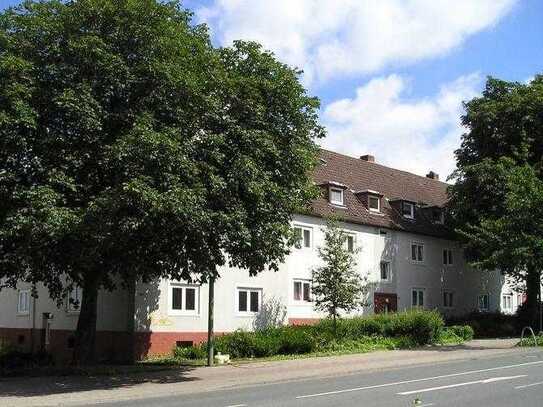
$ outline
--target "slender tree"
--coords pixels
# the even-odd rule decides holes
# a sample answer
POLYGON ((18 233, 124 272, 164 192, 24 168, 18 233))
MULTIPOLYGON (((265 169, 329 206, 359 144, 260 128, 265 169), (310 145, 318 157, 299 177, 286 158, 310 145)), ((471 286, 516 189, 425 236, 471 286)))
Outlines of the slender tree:
POLYGON ((357 309, 363 305, 366 291, 366 280, 356 271, 356 254, 360 251, 359 247, 350 246, 347 233, 341 229, 337 220, 331 218, 327 223, 325 230, 325 245, 319 248, 319 255, 323 264, 313 270, 313 281, 312 290, 316 308, 328 314, 333 320, 334 333, 337 333, 337 318, 341 317, 341 312, 348 313, 357 309))
POLYGON ((543 265, 541 261, 541 245, 543 237, 539 216, 540 194, 540 184, 543 177, 543 76, 538 75, 528 84, 509 82, 489 78, 483 95, 465 103, 466 113, 461 120, 468 130, 463 136, 461 147, 456 152, 458 170, 452 175, 455 183, 450 189, 450 212, 456 228, 466 245, 466 255, 469 261, 480 270, 500 270, 526 289, 528 320, 534 326, 538 326, 538 301, 540 294, 541 272, 543 265))
POLYGON ((98 291, 163 277, 206 282, 219 277, 218 267, 228 264, 255 274, 267 267, 275 271, 294 241, 289 223, 293 212, 307 203, 314 193, 309 174, 316 161, 315 139, 324 133, 317 120, 319 101, 309 96, 299 81, 300 72, 284 65, 254 43, 236 42, 231 48, 213 48, 205 26, 191 24, 191 15, 176 2, 113 0, 27 1, 0 14, 0 283, 14 288, 19 280, 46 285, 52 297, 61 302, 74 283, 84 288, 76 336, 75 359, 80 362, 94 361, 98 291))

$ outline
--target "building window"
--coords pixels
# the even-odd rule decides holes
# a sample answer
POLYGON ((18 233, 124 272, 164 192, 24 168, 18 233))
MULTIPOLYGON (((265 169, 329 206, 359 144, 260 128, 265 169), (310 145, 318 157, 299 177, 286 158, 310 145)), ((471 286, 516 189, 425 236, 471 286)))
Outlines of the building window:
POLYGON ((444 224, 444 213, 442 209, 438 208, 434 208, 432 211, 432 219, 434 223, 443 224, 444 224))
POLYGON ((353 253, 354 253, 355 249, 355 236, 351 234, 346 234, 345 239, 345 247, 348 252, 353 253))
POLYGON ((343 206, 344 204, 344 193, 343 189, 337 188, 330 188, 329 191, 329 195, 330 203, 335 205, 339 205, 343 206))
POLYGON ((368 196, 368 206, 370 211, 375 212, 380 212, 380 198, 376 196, 370 196, 372 195, 368 196))
POLYGON ((386 238, 388 237, 388 233, 387 230, 383 229, 379 229, 379 231, 378 231, 380 236, 386 238))
POLYGON ((502 310, 507 311, 512 311, 513 309, 513 296, 509 294, 507 294, 502 296, 502 310))
POLYGON ((259 312, 260 310, 262 298, 262 289, 238 288, 238 312, 244 314, 254 314, 259 312))
POLYGON ((310 228, 301 227, 297 225, 294 229, 296 236, 297 240, 295 246, 295 247, 299 249, 304 248, 311 248, 312 243, 311 239, 312 231, 310 228))
POLYGON ((479 311, 488 311, 489 309, 489 295, 487 294, 483 294, 478 296, 478 307, 479 311))
POLYGON ((453 265, 453 253, 451 249, 443 249, 443 256, 442 261, 443 259, 443 265, 447 265, 448 266, 453 265))
POLYGON ((176 283, 171 283, 170 287, 169 306, 170 314, 176 315, 196 315, 199 311, 199 287, 176 283))
POLYGON ((82 288, 76 285, 72 289, 69 294, 68 299, 68 311, 71 312, 79 312, 81 307, 82 299, 82 288))
POLYGON ((454 293, 451 291, 447 291, 447 290, 443 292, 443 306, 446 308, 453 308, 454 306, 454 293))
POLYGON ((18 293, 18 298, 17 313, 22 315, 26 315, 29 314, 30 310, 30 290, 20 290, 18 293))
POLYGON ((391 277, 390 262, 382 261, 380 264, 380 277, 381 281, 391 281, 391 277))
POLYGON ((420 289, 419 288, 415 289, 412 289, 412 307, 424 307, 424 289, 420 289))
POLYGON ((293 286, 294 290, 294 301, 299 302, 311 302, 311 282, 308 280, 294 280, 293 286))
POLYGON ((405 218, 414 219, 415 215, 415 206, 413 203, 409 202, 402 202, 402 214, 405 218))
POLYGON ((414 262, 423 262, 424 260, 424 245, 420 243, 412 243, 411 246, 411 260, 414 262))

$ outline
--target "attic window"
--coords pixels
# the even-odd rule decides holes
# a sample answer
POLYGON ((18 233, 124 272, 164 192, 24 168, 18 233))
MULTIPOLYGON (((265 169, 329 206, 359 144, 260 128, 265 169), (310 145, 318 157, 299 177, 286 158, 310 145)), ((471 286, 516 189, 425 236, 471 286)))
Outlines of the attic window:
POLYGON ((415 206, 413 203, 404 201, 403 203, 402 201, 402 216, 409 219, 414 219, 415 215, 415 206))
POLYGON ((329 200, 331 204, 344 206, 344 193, 343 189, 339 188, 330 187, 329 192, 329 200))
POLYGON ((377 196, 368 195, 368 206, 370 211, 375 212, 380 212, 380 198, 377 196))

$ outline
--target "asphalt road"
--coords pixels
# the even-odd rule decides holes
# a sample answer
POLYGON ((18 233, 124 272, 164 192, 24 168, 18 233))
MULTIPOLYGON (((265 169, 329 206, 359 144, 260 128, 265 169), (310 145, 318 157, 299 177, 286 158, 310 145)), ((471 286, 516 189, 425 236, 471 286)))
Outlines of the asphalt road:
POLYGON ((274 406, 297 407, 404 407, 417 405, 421 407, 471 406, 486 407, 543 407, 543 351, 531 350, 524 353, 507 356, 395 369, 337 377, 284 382, 189 395, 133 400, 128 402, 106 403, 100 406, 121 407, 151 406, 164 407, 253 407, 274 406), (416 399, 420 399, 420 404, 415 404, 416 399))

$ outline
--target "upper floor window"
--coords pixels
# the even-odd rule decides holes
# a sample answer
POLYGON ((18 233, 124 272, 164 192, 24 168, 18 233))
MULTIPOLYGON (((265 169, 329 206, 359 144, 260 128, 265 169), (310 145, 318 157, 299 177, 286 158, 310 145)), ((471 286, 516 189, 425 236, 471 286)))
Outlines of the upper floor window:
POLYGON ((478 307, 479 311, 488 311, 489 309, 489 295, 487 294, 483 294, 478 296, 478 307))
POLYGON ((415 206, 413 203, 404 201, 402 203, 402 216, 406 218, 413 219, 414 219, 415 215, 415 206))
POLYGON ((330 187, 329 192, 329 199, 331 204, 338 205, 344 205, 344 190, 340 188, 336 188, 330 187))
POLYGON ((67 307, 69 312, 79 312, 81 307, 82 297, 82 288, 76 285, 72 289, 69 294, 67 307))
POLYGON ((448 266, 453 265, 453 253, 451 249, 443 249, 443 265, 447 265, 448 266))
POLYGON ((18 294, 18 298, 17 313, 20 314, 24 315, 29 314, 30 310, 30 290, 19 290, 18 294))
POLYGON ((411 246, 411 260, 415 262, 423 262, 424 260, 424 245, 421 243, 412 243, 411 246))
POLYGON ((432 218, 433 222, 440 224, 444 224, 444 213, 442 209, 440 208, 433 208, 432 211, 432 218))
POLYGON ((308 228, 299 226, 295 226, 294 229, 297 239, 296 245, 295 245, 297 249, 304 248, 310 248, 312 244, 311 237, 312 239, 311 232, 311 228, 308 228))
POLYGON ((508 294, 502 296, 502 310, 507 311, 512 311, 513 307, 513 296, 508 294))
POLYGON ((238 313, 243 314, 255 314, 259 312, 261 307, 262 297, 262 289, 258 288, 237 288, 237 307, 238 313))
POLYGON ((311 302, 311 284, 310 280, 301 280, 296 279, 298 280, 294 280, 293 285, 294 301, 301 302, 311 302))
POLYGON ((171 314, 184 314, 193 315, 198 313, 199 309, 199 287, 180 283, 170 283, 169 308, 171 314))
POLYGON ((391 277, 390 262, 382 261, 380 264, 380 277, 381 281, 391 281, 391 277))
POLYGON ((444 291, 443 292, 443 306, 446 308, 453 308, 454 306, 454 293, 451 291, 446 290, 444 291))
POLYGON ((380 212, 380 198, 377 196, 369 195, 368 198, 368 206, 370 211, 375 212, 380 212))
POLYGON ((354 253, 355 249, 355 236, 351 234, 346 234, 345 239, 345 247, 349 253, 354 253))

